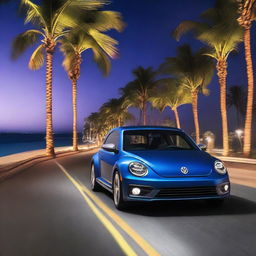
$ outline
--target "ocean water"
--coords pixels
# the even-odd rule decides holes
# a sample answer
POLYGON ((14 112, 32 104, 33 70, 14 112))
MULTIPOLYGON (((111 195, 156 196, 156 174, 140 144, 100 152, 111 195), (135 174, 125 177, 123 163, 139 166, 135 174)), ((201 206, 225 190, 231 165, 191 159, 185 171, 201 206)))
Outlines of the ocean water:
MULTIPOLYGON (((1 133, 0 136, 0 157, 2 156, 6 156, 12 154, 28 151, 40 149, 44 149, 45 147, 45 135, 43 134, 17 134, 1 133)), ((55 147, 67 146, 71 146, 72 144, 72 135, 68 134, 57 134, 55 135, 54 136, 54 143, 55 147)), ((81 145, 82 141, 82 135, 79 135, 79 142, 81 145)))

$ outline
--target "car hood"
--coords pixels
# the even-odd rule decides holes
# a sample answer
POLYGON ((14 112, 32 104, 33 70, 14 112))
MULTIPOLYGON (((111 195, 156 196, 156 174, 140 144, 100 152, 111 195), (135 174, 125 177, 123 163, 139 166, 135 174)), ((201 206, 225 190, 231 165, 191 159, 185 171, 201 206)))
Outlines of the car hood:
POLYGON ((132 151, 128 152, 134 157, 146 163, 150 167, 159 175, 163 177, 175 177, 198 176, 208 176, 212 172, 214 159, 208 154, 199 150, 181 150, 151 151, 132 151), (181 167, 185 167, 189 170, 187 174, 183 174, 181 171, 181 167))

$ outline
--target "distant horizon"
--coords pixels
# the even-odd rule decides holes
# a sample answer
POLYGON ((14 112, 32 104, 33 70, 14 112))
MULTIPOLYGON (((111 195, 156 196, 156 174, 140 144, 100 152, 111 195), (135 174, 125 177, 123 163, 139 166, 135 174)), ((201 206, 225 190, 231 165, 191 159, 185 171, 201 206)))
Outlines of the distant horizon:
MULTIPOLYGON (((33 132, 21 132, 23 131, 17 132, 10 132, 0 131, 0 134, 40 134, 44 135, 45 133, 45 131, 40 131, 42 132, 37 131, 33 132)), ((61 134, 68 134, 72 135, 72 131, 68 131, 66 132, 54 132, 54 135, 61 134)), ((81 132, 77 131, 79 132, 77 133, 83 133, 81 132)))

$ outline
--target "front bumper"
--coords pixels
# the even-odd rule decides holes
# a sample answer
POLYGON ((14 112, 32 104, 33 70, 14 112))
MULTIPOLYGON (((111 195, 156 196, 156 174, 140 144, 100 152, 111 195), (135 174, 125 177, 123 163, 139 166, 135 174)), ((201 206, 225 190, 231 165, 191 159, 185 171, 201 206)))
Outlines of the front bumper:
POLYGON ((143 178, 143 179, 135 177, 134 179, 129 179, 123 178, 122 184, 123 188, 123 197, 125 201, 150 201, 173 200, 191 200, 200 199, 223 198, 230 196, 230 184, 229 179, 227 174, 223 177, 218 178, 214 177, 197 177, 175 178, 148 179, 143 178), (132 188, 140 188, 140 195, 132 195, 132 188))

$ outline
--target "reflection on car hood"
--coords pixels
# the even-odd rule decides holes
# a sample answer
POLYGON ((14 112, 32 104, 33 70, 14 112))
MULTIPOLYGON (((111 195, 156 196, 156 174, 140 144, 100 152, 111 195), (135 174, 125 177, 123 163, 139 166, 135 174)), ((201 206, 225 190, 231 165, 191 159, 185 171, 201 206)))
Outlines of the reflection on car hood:
POLYGON ((199 150, 148 150, 146 151, 129 151, 129 154, 140 160, 144 162, 148 165, 159 175, 165 177, 175 177, 198 176, 207 176, 212 172, 214 159, 208 154, 199 150), (185 167, 189 170, 187 174, 183 174, 181 171, 181 167, 185 167))

